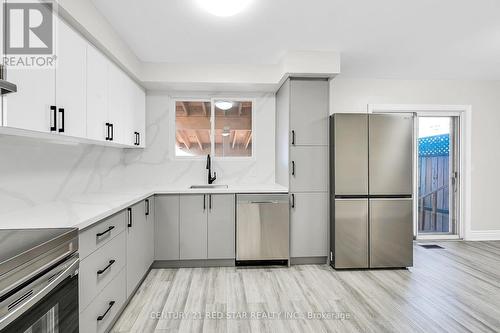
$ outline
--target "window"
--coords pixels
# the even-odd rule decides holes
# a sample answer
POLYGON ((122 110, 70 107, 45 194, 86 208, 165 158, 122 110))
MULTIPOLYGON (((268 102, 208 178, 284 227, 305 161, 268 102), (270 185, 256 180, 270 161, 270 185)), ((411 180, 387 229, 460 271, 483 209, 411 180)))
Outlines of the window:
POLYGON ((176 101, 175 105, 176 125, 176 156, 200 156, 209 154, 211 151, 211 101, 176 101))
POLYGON ((175 153, 177 157, 191 157, 211 155, 218 157, 251 157, 253 150, 253 135, 252 126, 253 104, 252 100, 234 99, 213 99, 209 100, 200 100, 196 101, 180 100, 175 101, 175 153))

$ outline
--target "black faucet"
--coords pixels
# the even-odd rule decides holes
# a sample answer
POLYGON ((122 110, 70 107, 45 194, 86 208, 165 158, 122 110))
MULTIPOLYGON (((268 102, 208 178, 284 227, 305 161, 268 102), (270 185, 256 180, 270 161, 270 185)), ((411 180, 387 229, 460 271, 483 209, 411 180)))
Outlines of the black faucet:
POLYGON ((208 184, 212 184, 216 179, 216 172, 214 172, 214 176, 212 178, 211 163, 211 158, 209 153, 207 156, 207 163, 206 168, 208 171, 208 184))

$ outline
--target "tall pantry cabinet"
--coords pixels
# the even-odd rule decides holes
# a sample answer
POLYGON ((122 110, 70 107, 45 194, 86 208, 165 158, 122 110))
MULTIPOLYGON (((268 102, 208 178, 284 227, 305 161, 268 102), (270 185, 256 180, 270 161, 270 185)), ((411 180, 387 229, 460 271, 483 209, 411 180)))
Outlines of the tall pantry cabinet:
POLYGON ((290 254, 293 262, 326 262, 328 250, 328 191, 329 177, 328 156, 329 82, 326 78, 288 78, 276 94, 276 182, 289 188, 290 198, 290 254))

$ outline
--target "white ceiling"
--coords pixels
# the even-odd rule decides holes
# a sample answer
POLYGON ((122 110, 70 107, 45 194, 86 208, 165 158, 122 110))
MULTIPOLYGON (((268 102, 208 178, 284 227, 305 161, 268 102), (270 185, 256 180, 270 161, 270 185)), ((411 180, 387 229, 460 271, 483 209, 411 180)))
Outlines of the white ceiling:
POLYGON ((460 79, 500 79, 500 1, 496 0, 255 0, 247 10, 235 16, 227 18, 216 17, 200 9, 194 0, 91 0, 140 59, 146 62, 159 62, 205 64, 275 64, 289 50, 339 51, 342 56, 341 76, 384 78, 460 79))

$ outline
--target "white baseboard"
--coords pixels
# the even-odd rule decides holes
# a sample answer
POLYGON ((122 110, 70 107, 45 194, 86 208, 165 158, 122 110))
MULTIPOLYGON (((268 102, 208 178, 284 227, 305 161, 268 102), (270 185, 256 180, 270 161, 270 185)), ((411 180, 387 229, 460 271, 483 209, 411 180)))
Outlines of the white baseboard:
POLYGON ((465 240, 470 241, 481 241, 496 240, 500 240, 500 230, 470 230, 467 234, 465 240))

